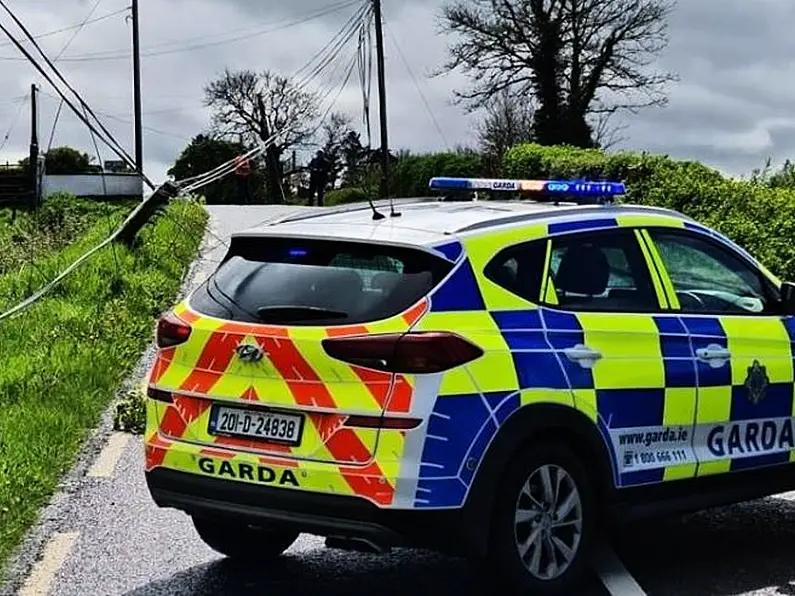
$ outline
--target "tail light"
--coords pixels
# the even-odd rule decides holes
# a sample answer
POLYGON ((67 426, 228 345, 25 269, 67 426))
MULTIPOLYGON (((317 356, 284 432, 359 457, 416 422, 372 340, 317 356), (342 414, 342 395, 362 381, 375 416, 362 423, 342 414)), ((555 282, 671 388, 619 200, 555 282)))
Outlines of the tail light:
POLYGON ((149 387, 147 389, 147 395, 150 399, 167 403, 172 403, 172 393, 165 391, 149 387))
POLYGON ((190 326, 179 318, 173 312, 169 312, 159 319, 157 326, 156 335, 156 343, 159 348, 163 348, 172 347, 183 343, 189 339, 192 330, 190 326))
POLYGON ((423 333, 390 334, 332 338, 324 339, 322 343, 325 350, 332 357, 351 364, 387 372, 411 374, 436 373, 451 369, 476 359, 483 355, 483 350, 456 334, 444 332, 421 332, 423 333))

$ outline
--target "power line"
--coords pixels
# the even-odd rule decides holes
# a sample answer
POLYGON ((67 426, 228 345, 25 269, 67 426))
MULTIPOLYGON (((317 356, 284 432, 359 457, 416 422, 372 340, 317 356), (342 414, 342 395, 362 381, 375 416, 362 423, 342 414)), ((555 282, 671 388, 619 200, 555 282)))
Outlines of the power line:
MULTIPOLYGON (((0 28, 42 75, 50 83, 78 117, 94 132, 120 157, 131 167, 134 163, 132 159, 99 120, 77 91, 69 84, 57 68, 43 51, 29 31, 16 15, 10 10, 4 0, 0 0, 0 6, 7 12, 44 59, 47 64, 92 117, 107 137, 102 136, 88 119, 66 98, 66 94, 57 86, 50 76, 19 40, 14 37, 5 25, 0 22, 0 28)), ((145 175, 141 174, 142 179, 150 188, 155 189, 154 185, 145 175)))
MULTIPOLYGON (((50 31, 34 36, 35 39, 41 39, 76 29, 85 27, 87 25, 103 21, 128 11, 128 8, 124 8, 80 23, 60 29, 50 31)), ((0 48, 9 47, 13 46, 13 43, 9 42, 0 42, 0 48)), ((23 60, 17 57, 3 57, 4 60, 23 60)))
POLYGON ((0 143, 0 152, 4 149, 22 113, 22 109, 30 97, 29 93, 28 95, 22 97, 21 99, 17 100, 19 103, 17 110, 10 126, 5 135, 0 143))
MULTIPOLYGON (((244 34, 238 34, 226 39, 193 43, 197 40, 202 39, 206 40, 207 36, 191 38, 180 41, 163 42, 151 46, 152 48, 178 44, 174 47, 141 52, 141 57, 154 57, 237 43, 304 24, 325 16, 338 12, 359 3, 361 0, 348 0, 313 12, 303 17, 244 34)), ((100 52, 86 53, 62 59, 66 62, 89 62, 127 60, 130 56, 130 52, 108 51, 100 52)), ((0 56, 0 60, 19 61, 18 57, 0 56)))
POLYGON ((417 91, 420 96, 426 110, 445 145, 449 148, 450 144, 437 120, 428 100, 421 88, 417 79, 405 55, 402 51, 395 36, 392 32, 385 20, 385 26, 396 49, 417 91))

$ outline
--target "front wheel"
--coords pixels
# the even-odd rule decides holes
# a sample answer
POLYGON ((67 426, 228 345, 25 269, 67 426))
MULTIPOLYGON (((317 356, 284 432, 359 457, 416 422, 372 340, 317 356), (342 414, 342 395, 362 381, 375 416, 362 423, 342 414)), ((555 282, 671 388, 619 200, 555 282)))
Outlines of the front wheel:
POLYGON ((262 562, 276 558, 289 548, 299 536, 299 532, 278 526, 256 527, 225 520, 197 517, 193 517, 193 523, 201 539, 212 549, 232 559, 244 561, 262 562))
POLYGON ((595 505, 588 475, 576 455, 563 444, 548 443, 527 447, 513 459, 502 479, 493 516, 489 560, 491 572, 511 593, 524 594, 554 595, 576 593, 574 589, 582 579, 588 556, 594 527, 595 505))

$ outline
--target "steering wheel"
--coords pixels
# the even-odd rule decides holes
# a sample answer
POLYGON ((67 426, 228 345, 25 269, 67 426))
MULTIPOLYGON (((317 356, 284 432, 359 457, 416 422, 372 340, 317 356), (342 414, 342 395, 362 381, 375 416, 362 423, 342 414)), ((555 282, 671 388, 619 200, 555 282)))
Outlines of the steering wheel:
POLYGON ((691 299, 696 302, 697 308, 702 310, 706 310, 706 305, 701 297, 696 293, 692 291, 680 291, 676 293, 678 297, 680 296, 687 297, 691 299))

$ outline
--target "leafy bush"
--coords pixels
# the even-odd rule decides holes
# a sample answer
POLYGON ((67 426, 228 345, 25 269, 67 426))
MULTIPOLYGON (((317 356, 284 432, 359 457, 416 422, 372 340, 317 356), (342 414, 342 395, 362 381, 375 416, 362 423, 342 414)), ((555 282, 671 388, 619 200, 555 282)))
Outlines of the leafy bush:
POLYGON ((592 180, 624 180, 628 187, 626 202, 670 208, 679 211, 724 234, 760 259, 774 274, 786 279, 795 279, 795 246, 789 241, 795 234, 795 189, 749 180, 731 180, 715 170, 697 162, 676 161, 664 156, 621 152, 608 154, 598 150, 583 150, 566 147, 545 147, 531 144, 514 147, 505 156, 504 173, 508 176, 522 178, 586 178, 592 180))
POLYGON ((420 197, 429 195, 428 183, 431 178, 437 176, 468 177, 484 175, 487 162, 485 157, 473 152, 456 152, 454 153, 445 153, 418 155, 409 155, 399 158, 392 167, 390 178, 390 192, 397 197, 420 197))
POLYGON ((326 194, 324 202, 326 206, 334 206, 351 203, 367 201, 367 193, 362 188, 340 188, 342 189, 332 190, 326 194))

